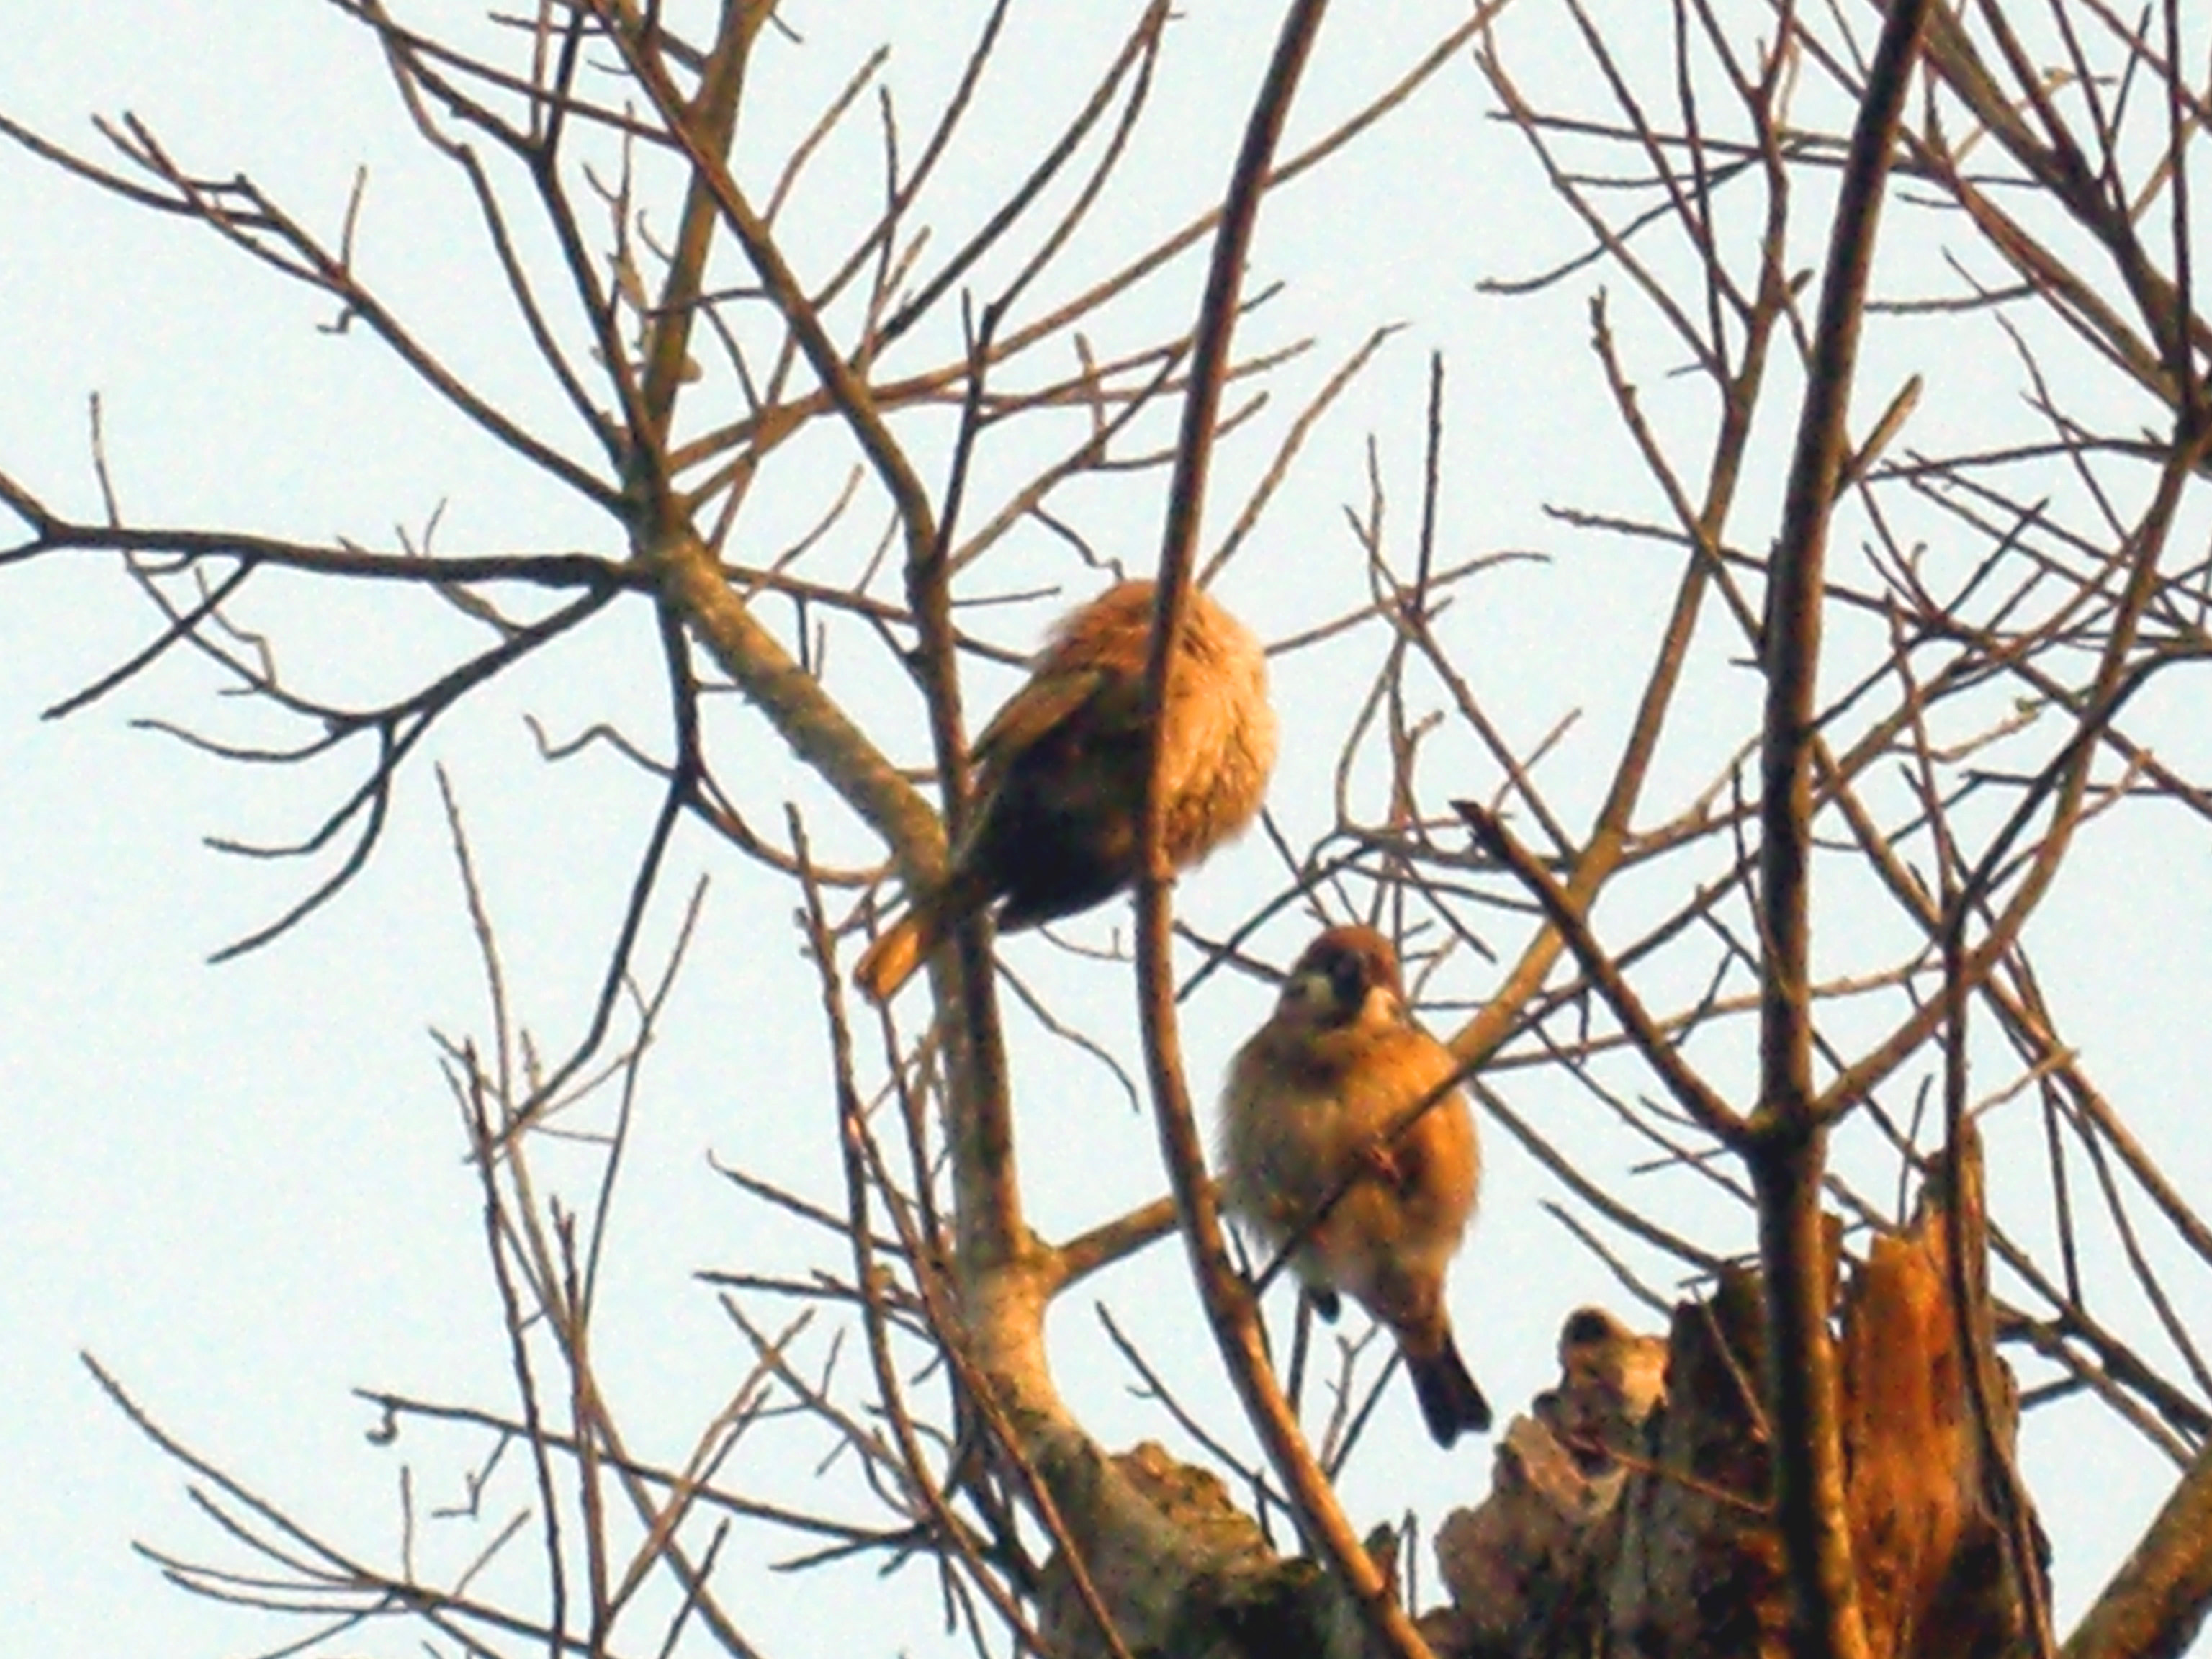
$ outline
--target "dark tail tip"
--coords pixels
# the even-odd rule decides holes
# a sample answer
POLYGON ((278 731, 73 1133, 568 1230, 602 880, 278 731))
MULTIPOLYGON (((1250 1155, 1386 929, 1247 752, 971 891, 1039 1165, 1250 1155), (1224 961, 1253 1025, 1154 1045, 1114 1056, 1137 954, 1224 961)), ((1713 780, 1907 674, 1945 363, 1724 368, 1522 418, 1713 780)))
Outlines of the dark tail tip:
POLYGON ((1491 1407, 1465 1364, 1451 1337, 1447 1334, 1441 1349, 1433 1355, 1418 1358, 1407 1353, 1407 1363, 1422 1413, 1433 1438, 1440 1447, 1450 1448, 1462 1432, 1488 1433, 1493 1422, 1491 1407))

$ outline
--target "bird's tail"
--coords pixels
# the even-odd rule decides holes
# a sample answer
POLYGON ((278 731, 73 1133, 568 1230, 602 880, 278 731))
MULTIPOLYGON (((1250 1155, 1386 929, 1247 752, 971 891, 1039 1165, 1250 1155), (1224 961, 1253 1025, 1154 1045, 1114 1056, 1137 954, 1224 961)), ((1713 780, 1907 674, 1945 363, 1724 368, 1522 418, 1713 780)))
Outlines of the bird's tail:
POLYGON ((933 917, 928 908, 917 906, 873 941, 860 958, 854 973, 854 982, 878 1006, 884 1005, 910 977, 941 939, 941 931, 932 925, 933 917))
POLYGON ((1492 1425, 1492 1411, 1464 1362, 1448 1329, 1437 1350, 1419 1357, 1407 1347, 1404 1355, 1422 1413, 1433 1437, 1440 1446, 1449 1448, 1462 1431, 1486 1434, 1492 1425))
POLYGON ((884 1006, 963 921, 988 904, 993 895, 987 884, 957 874, 944 890, 918 900, 895 925, 875 939, 862 955, 853 970, 854 981, 873 1003, 884 1006))

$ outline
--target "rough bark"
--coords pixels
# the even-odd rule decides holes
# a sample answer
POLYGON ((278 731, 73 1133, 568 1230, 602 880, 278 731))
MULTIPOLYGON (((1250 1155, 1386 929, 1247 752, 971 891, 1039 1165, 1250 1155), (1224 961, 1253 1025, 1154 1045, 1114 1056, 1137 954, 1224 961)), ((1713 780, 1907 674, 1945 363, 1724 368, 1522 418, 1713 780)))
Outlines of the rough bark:
POLYGON ((2187 1650, 2203 1626, 2212 1598, 2212 1447, 2201 1450, 2126 1562, 2067 1642, 2063 1659, 2172 1659, 2187 1650))
MULTIPOLYGON (((1438 1554, 1452 1605, 1422 1621, 1438 1655, 1525 1659, 1573 1655, 1787 1656, 1790 1613, 1771 1496, 1772 1473, 1762 1399, 1763 1290, 1753 1274, 1726 1276, 1711 1298, 1678 1306, 1666 1340, 1635 1335, 1596 1310, 1571 1315, 1561 1335, 1562 1380, 1503 1437, 1493 1493, 1480 1508, 1454 1515, 1438 1534, 1438 1554)), ((1984 1449, 2009 1454, 2015 1407, 2008 1383, 1996 1392, 1997 1419, 1986 1436, 1975 1419, 1968 1366, 2002 1379, 1983 1320, 1960 1319, 1951 1291, 1943 1197, 1932 1190, 1910 1229, 1875 1238, 1842 1288, 1838 1354, 1846 1472, 1845 1507, 1869 1648, 1877 1659, 1994 1659, 2032 1648, 1996 1493, 2001 1474, 1984 1449)))
MULTIPOLYGON (((1158 1444, 1149 1442, 1109 1459, 1115 1477, 1146 1500, 1188 1540, 1193 1571, 1164 1597, 1160 1580, 1133 1587, 1092 1566, 1093 1581, 1111 1605, 1135 1588, 1152 1598, 1141 1625, 1152 1638, 1133 1652, 1161 1659, 1362 1659, 1372 1650, 1358 1610, 1336 1582, 1308 1557, 1275 1557, 1255 1521, 1235 1507, 1226 1486, 1212 1472, 1178 1463, 1158 1444)), ((1048 1562, 1040 1589, 1040 1629, 1066 1659, 1103 1659, 1107 1650, 1079 1599, 1061 1559, 1048 1562)), ((1368 1551, 1388 1578, 1395 1562, 1392 1535, 1385 1528, 1368 1540, 1368 1551)))

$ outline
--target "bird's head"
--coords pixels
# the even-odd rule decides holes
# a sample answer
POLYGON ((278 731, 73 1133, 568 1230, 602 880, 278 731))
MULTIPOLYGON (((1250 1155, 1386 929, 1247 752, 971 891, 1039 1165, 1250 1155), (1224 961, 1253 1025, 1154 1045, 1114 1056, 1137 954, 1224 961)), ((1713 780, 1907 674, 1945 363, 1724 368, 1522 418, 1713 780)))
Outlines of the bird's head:
POLYGON ((1279 1015, 1305 1024, 1327 1026, 1403 1024, 1406 1016, 1399 963, 1391 943, 1374 929, 1364 926, 1350 925, 1330 928, 1316 938, 1300 956, 1283 988, 1279 1015))

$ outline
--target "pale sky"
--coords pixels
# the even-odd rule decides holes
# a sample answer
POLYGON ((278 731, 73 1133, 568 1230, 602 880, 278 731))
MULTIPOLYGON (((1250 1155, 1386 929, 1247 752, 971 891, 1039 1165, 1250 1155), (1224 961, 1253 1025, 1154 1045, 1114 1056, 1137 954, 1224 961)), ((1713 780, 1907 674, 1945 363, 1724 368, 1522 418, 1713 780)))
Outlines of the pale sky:
MULTIPOLYGON (((356 1387, 504 1406, 510 1390, 471 1176, 429 1031, 482 1035, 485 1000, 430 765, 447 769, 470 827, 519 1006, 550 1050, 571 1042, 594 992, 654 793, 605 750, 547 767, 523 715, 563 736, 608 720, 659 742, 661 685, 649 612, 629 605, 441 724, 400 784, 386 845, 338 900, 276 945, 222 967, 204 958, 297 900, 311 872, 223 858, 202 839, 297 836, 351 783, 349 760, 299 773, 228 767, 131 723, 159 716, 236 737, 269 734, 199 664, 177 657, 63 724, 37 717, 154 636, 154 614, 107 558, 64 555, 0 574, 0 1321, 12 1359, 0 1428, 0 1604, 24 1653, 212 1655, 264 1651, 301 1630, 179 1594, 130 1544, 247 1567, 185 1498, 185 1475, 129 1426, 77 1363, 89 1349, 184 1443, 368 1557, 391 1558, 404 1461, 423 1508, 455 1502, 483 1442, 414 1430, 383 1448, 356 1387)), ((1308 625, 1360 590, 1343 507, 1364 506, 1371 435, 1402 550, 1417 510, 1426 354, 1445 353, 1450 383, 1445 550, 1546 553, 1467 587, 1446 629, 1487 709, 1524 746, 1577 709, 1553 785, 1584 822, 1656 638, 1674 558, 1547 520, 1547 502, 1653 513, 1588 349, 1589 297, 1606 286, 1626 352, 1663 414, 1677 354, 1615 275, 1595 267, 1531 300, 1482 295, 1477 280, 1538 270, 1579 245, 1471 64, 1460 62, 1343 162, 1266 210, 1253 276, 1288 285, 1247 327, 1247 345, 1315 338, 1246 441, 1224 448, 1212 522, 1218 535, 1300 403, 1378 323, 1405 329, 1317 430, 1293 479, 1218 592, 1273 638, 1308 625)), ((422 394, 364 331, 323 332, 328 308, 191 228, 130 209, 0 147, 0 467, 70 514, 96 517, 85 400, 98 392, 121 508, 134 521, 392 544, 441 509, 440 550, 612 550, 609 525, 422 394)), ((334 233, 356 166, 369 169, 359 264, 433 343, 586 453, 501 307, 456 179, 422 149, 363 33, 309 0, 100 0, 47 9, 0 55, 0 112, 94 151, 88 115, 138 114, 197 172, 250 174, 302 216, 334 233)), ((652 1060, 619 1208, 599 1350, 612 1401, 647 1454, 676 1458, 747 1360, 696 1268, 805 1265, 807 1245, 731 1189, 708 1157, 834 1194, 836 1149, 817 1024, 785 890, 696 830, 682 834, 641 958, 657 969, 694 879, 711 878, 703 925, 652 1060)), ((2090 837, 2031 936, 2068 1031, 2185 1194, 2212 1184, 2212 1144, 2194 1129, 2211 887, 2194 842, 2169 860, 2151 813, 2090 837), (2125 896, 2157 857, 2157 904, 2125 896)), ((1484 1212, 1452 1284, 1462 1346, 1504 1413, 1551 1382, 1559 1322, 1586 1301, 1654 1323, 1541 1206, 1564 1192, 1492 1124, 1484 1212)), ((1274 9, 1198 2, 1172 29, 1136 161, 1091 235, 1107 251, 1180 222, 1220 190, 1274 9)), ((1109 1079, 1027 1031, 1016 1052, 1026 1197, 1041 1232, 1063 1237, 1163 1190, 1151 1126, 1109 1079)), ((1146 1333, 1155 1362, 1244 1448, 1171 1243, 1068 1297, 1053 1329, 1060 1386, 1105 1444, 1155 1437, 1196 1455, 1103 1341, 1091 1304, 1146 1333)), ((2077 1400, 2030 1418, 2025 1466, 2053 1540, 2062 1627, 2134 1540, 2172 1474, 2101 1409, 2077 1400)), ((415 684, 468 641, 458 619, 427 596, 357 596, 270 580, 246 610, 303 684, 363 701, 415 684)), ((858 1567, 794 1581, 744 1568, 726 1605, 768 1654, 949 1652, 930 1574, 858 1567)), ((747 134, 778 156, 906 9, 787 7, 805 49, 769 35, 747 134)), ((1498 1086, 1607 1182, 1727 1250, 1751 1249, 1750 1219, 1678 1176, 1633 1176, 1637 1154, 1565 1081, 1517 1071, 1498 1086)), ((1416 1511, 1424 1528, 1487 1490, 1487 1448, 1432 1455, 1401 1384, 1343 1490, 1358 1525, 1416 1511)), ((1386 84, 1461 14, 1428 3, 1340 10, 1325 32, 1291 141, 1386 84)), ((1107 30, 1069 43, 1017 7, 1005 74, 979 106, 976 171, 995 180, 1106 48, 1107 30)), ((1924 368, 1928 431, 1978 416, 2011 430, 2023 379, 2002 356, 1945 356, 1942 334, 1902 331, 1869 346, 1869 392, 1924 368)), ((727 712, 717 757, 770 821, 797 796, 830 857, 877 855, 760 726, 727 712)), ((1677 811, 1726 754, 1756 683, 1714 643, 1695 672, 1702 702, 1662 761, 1655 813, 1677 811)), ((1020 941, 1008 957, 1134 1055, 1127 975, 1020 941)), ((1185 1012, 1194 1091, 1203 1099, 1267 1004, 1261 988, 1224 977, 1185 1012)), ((811 1473, 828 1446, 798 1431, 749 1443, 731 1472, 749 1490, 832 1495, 848 1472, 811 1473)), ((1293 735, 1316 728, 1370 662, 1320 652, 1278 664, 1279 700, 1293 735)), ((1275 872, 1255 839, 1184 884, 1180 903, 1218 924, 1266 894, 1275 872)), ((888 76, 907 109, 931 108, 969 31, 896 33, 888 76)), ((1325 821, 1334 737, 1286 756, 1275 810, 1308 837, 1325 821)), ((1501 36, 1521 80, 1586 74, 1559 20, 1537 7, 1501 36)), ((1107 510, 1138 563, 1157 542, 1164 477, 1138 473, 1107 510)), ((803 525, 842 483, 843 457, 763 510, 803 525)), ((802 195, 788 231, 802 261, 849 222, 802 195)), ((2201 762, 2204 728, 2176 683, 2162 754, 2201 762)), ((1778 485, 1751 483, 1736 539, 1763 544, 1778 485)), ((333 1651, 420 1652, 412 1626, 364 1630, 333 1651)), ((1146 303, 1187 315, 1201 272, 1186 260, 1146 303)), ((1000 643, 1030 647, 1051 611, 1032 605, 991 624, 1000 643)), ((465 1561, 481 1535, 428 1528, 422 1561, 465 1561)), ((1742 1048, 1700 1054, 1731 1085, 1750 1073, 1742 1048)), ((746 1564, 797 1553, 789 1538, 738 1540, 746 1564)), ((2180 1284, 2185 1319, 2212 1312, 2201 1269, 2180 1284)), ((943 198, 949 245, 982 188, 943 198)), ((1078 934, 1103 943, 1125 918, 1109 908, 1078 934)), ((986 710, 1007 684, 983 675, 969 696, 986 710)), ((1501 918, 1492 947, 1517 952, 1521 924, 1501 918)), ((1886 1194, 1894 1163, 1855 1164, 1886 1194)), ((1673 1270, 1629 1252, 1666 1289, 1673 1270)))

